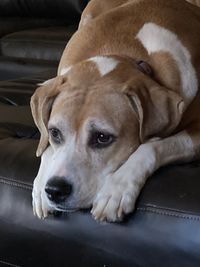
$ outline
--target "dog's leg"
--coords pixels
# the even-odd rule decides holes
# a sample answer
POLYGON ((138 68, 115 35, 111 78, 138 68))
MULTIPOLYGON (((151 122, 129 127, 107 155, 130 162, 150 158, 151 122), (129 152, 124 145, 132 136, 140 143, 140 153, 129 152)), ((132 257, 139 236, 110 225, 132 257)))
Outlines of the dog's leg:
POLYGON ((131 212, 134 208, 136 200, 140 192, 148 177, 152 175, 155 170, 164 165, 174 162, 186 162, 191 160, 197 156, 197 151, 193 148, 200 147, 200 131, 196 132, 194 131, 189 134, 185 131, 184 131, 162 140, 153 141, 140 145, 139 147, 119 169, 114 173, 105 178, 105 182, 101 188, 93 204, 92 213, 95 219, 111 221, 120 221, 123 217, 123 215, 131 212), (197 145, 197 140, 199 140, 197 145))
POLYGON ((49 177, 49 166, 51 166, 52 148, 49 146, 42 155, 41 158, 41 162, 39 170, 37 176, 34 181, 33 186, 32 197, 33 213, 41 219, 42 219, 48 216, 48 212, 50 211, 50 207, 48 206, 47 197, 45 193, 45 189, 46 183, 49 177))

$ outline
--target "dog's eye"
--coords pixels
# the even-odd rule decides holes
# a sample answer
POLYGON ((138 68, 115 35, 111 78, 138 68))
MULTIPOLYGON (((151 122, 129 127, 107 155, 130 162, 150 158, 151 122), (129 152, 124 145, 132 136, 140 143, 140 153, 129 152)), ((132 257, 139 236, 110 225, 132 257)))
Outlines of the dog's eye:
POLYGON ((51 138, 53 141, 53 142, 58 144, 61 143, 62 139, 62 135, 60 131, 61 130, 59 130, 56 128, 53 128, 49 129, 49 131, 51 138))
POLYGON ((108 146, 114 142, 115 140, 115 139, 114 135, 106 133, 98 132, 93 132, 91 135, 88 143, 90 147, 95 148, 104 148, 108 146))

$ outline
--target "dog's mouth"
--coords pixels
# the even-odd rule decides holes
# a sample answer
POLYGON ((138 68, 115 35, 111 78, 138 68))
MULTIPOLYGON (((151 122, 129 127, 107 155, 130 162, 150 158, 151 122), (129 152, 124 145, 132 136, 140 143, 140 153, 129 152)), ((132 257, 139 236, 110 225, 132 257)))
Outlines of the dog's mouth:
POLYGON ((79 210, 79 208, 73 208, 60 206, 56 206, 55 209, 57 211, 65 212, 70 213, 75 212, 79 210))
POLYGON ((56 212, 69 213, 73 213, 79 211, 83 212, 87 211, 91 209, 92 205, 90 205, 86 207, 70 207, 59 205, 58 205, 54 207, 54 211, 56 212))
POLYGON ((53 212, 58 212, 56 211, 61 212, 65 212, 70 213, 75 212, 81 209, 77 207, 71 207, 63 205, 58 205, 57 203, 57 205, 51 202, 50 201, 49 205, 51 209, 53 212))
POLYGON ((51 210, 56 213, 56 212, 65 213, 73 213, 79 211, 87 210, 91 208, 92 206, 92 204, 90 203, 84 203, 85 205, 84 204, 83 206, 83 201, 72 201, 64 202, 64 201, 60 203, 55 203, 51 201, 48 201, 48 206, 49 204, 50 210, 51 210), (78 204, 82 203, 81 204, 81 205, 78 204))

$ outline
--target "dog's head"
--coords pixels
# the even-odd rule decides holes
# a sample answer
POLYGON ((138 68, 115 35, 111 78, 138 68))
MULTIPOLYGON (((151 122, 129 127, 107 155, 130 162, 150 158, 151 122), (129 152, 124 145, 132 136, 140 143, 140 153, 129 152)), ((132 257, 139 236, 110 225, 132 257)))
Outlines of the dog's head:
POLYGON ((183 111, 182 99, 174 92, 162 87, 152 78, 153 72, 150 66, 143 61, 135 62, 125 58, 113 57, 97 57, 82 62, 75 65, 64 75, 56 77, 37 89, 31 100, 32 111, 35 122, 41 133, 40 142, 37 151, 37 156, 42 155, 48 145, 52 147, 52 156, 49 162, 49 175, 45 190, 51 205, 56 209, 61 209, 65 210, 90 207, 98 191, 104 183, 107 175, 116 171, 140 145, 153 137, 164 137, 173 131, 179 122, 183 111))

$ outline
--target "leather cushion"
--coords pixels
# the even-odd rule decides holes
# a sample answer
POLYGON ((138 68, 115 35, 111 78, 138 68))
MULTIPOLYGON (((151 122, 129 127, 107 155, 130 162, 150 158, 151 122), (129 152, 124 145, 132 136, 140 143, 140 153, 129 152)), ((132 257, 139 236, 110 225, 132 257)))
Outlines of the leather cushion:
MULTIPOLYGON (((49 77, 55 77, 56 75, 57 69, 55 68, 49 68, 48 71, 42 71, 40 68, 40 74, 37 74, 34 78, 34 75, 30 78, 27 77, 14 80, 6 81, 1 81, 0 84, 0 106, 5 110, 7 106, 7 108, 14 107, 18 107, 15 112, 20 109, 20 107, 29 105, 31 96, 35 90, 38 85, 36 84, 41 83, 45 80, 49 79, 49 77)), ((3 122, 9 122, 9 118, 13 118, 12 116, 18 114, 10 112, 13 110, 12 108, 9 113, 7 110, 6 112, 6 116, 0 117, 0 121, 3 122)), ((25 112, 24 114, 22 113, 20 117, 21 118, 22 116, 23 120, 26 120, 26 116, 27 114, 30 121, 30 117, 32 122, 32 118, 31 114, 25 112)), ((17 115, 14 119, 15 123, 18 117, 18 116, 17 115)), ((3 114, 5 111, 2 110, 3 114)), ((33 121, 32 124, 33 126, 33 121)))
POLYGON ((36 0, 20 0, 16 1, 10 0, 1 0, 0 3, 0 16, 8 16, 31 17, 35 17, 62 18, 60 17, 65 18, 67 17, 69 21, 72 21, 78 17, 85 6, 87 4, 88 0, 36 0))
POLYGON ((63 51, 68 41, 72 35, 75 30, 75 26, 70 26, 66 27, 55 27, 43 28, 25 31, 18 32, 10 34, 1 39, 1 52, 3 56, 22 58, 37 59, 44 60, 59 61, 63 51))
MULTIPOLYGON (((24 77, 28 77, 37 75, 37 76, 44 72, 49 71, 56 73, 58 64, 58 62, 46 60, 42 60, 30 59, 22 58, 4 57, 0 57, 0 80, 6 80, 19 78, 24 77)), ((7 94, 11 91, 7 90, 7 94)))
MULTIPOLYGON (((16 17, 0 17, 0 26, 1 24, 0 31, 0 37, 13 32, 20 31, 27 29, 39 28, 44 27, 51 27, 68 25, 69 23, 66 18, 61 19, 41 18, 22 17, 18 17, 14 16, 16 17)), ((1 2, 0 0, 0 4, 1 6, 1 2)))

